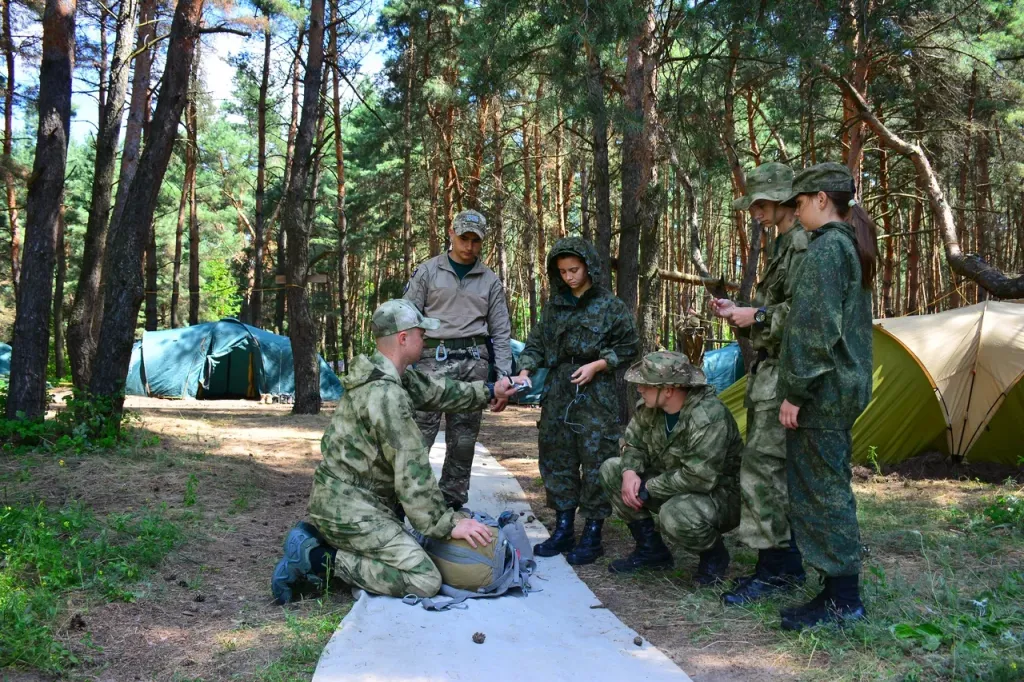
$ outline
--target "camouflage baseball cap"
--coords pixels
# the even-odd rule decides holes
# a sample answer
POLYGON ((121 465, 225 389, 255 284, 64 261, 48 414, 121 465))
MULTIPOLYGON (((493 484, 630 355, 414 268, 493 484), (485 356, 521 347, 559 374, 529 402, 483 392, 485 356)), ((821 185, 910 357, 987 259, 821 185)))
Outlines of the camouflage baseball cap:
POLYGON ((371 322, 371 328, 374 338, 378 338, 393 335, 406 330, 418 327, 427 330, 437 330, 441 324, 437 319, 424 317, 412 303, 404 299, 393 299, 382 304, 373 314, 371 322))
POLYGON ((826 162, 808 167, 796 174, 793 180, 791 193, 784 202, 791 203, 799 194, 810 194, 820 192, 845 192, 856 193, 856 187, 852 174, 846 165, 833 162, 826 162))
POLYGON ((627 382, 632 383, 653 386, 678 386, 686 388, 706 386, 707 382, 702 370, 692 365, 683 353, 668 351, 657 351, 648 354, 628 369, 624 377, 627 382))
POLYGON ((794 173, 787 165, 773 162, 761 164, 746 174, 746 194, 733 201, 733 209, 738 210, 747 210, 755 201, 762 200, 777 202, 785 201, 790 196, 794 173))
POLYGON ((465 210, 457 214, 453 221, 453 229, 456 235, 460 236, 468 232, 474 232, 482 239, 486 237, 487 226, 486 220, 482 214, 474 210, 465 210))

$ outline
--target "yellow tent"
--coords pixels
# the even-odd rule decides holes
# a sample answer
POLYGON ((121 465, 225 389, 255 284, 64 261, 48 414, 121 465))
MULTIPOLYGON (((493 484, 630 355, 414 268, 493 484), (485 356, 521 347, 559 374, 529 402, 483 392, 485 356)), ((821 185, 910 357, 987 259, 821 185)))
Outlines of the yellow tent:
MULTIPOLYGON (((874 332, 873 398, 853 428, 854 461, 865 462, 870 447, 875 447, 880 463, 896 463, 927 450, 938 450, 959 461, 969 455, 971 460, 1015 465, 1024 452, 1024 312, 1023 302, 988 302, 935 314, 876 320, 874 332)), ((722 393, 722 397, 745 429, 743 404, 744 378, 722 393)))

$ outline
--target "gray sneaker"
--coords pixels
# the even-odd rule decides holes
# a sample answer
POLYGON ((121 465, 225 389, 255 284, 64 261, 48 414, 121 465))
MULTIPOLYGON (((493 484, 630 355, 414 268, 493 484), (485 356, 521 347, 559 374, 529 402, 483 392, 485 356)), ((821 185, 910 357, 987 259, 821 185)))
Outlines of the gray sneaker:
POLYGON ((283 545, 284 555, 275 567, 271 583, 272 592, 278 604, 283 605, 293 600, 293 589, 297 583, 304 580, 318 586, 323 581, 313 572, 310 552, 323 544, 322 538, 315 527, 304 521, 300 521, 288 532, 283 545))

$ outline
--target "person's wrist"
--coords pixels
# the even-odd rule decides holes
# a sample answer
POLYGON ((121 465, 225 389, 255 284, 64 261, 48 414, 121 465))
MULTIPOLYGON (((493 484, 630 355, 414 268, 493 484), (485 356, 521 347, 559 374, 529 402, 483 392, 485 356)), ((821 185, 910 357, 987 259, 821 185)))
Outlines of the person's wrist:
POLYGON ((489 399, 493 400, 496 397, 494 384, 490 382, 486 382, 484 384, 488 391, 489 395, 489 399))

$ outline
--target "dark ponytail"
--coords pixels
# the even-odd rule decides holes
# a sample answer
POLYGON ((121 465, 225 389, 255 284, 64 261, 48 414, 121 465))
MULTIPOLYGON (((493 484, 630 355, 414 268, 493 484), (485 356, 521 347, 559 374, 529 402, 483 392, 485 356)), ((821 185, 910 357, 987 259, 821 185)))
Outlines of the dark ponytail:
POLYGON ((861 283, 864 289, 872 289, 876 273, 878 256, 876 229, 874 222, 858 202, 851 206, 849 202, 856 197, 853 192, 825 192, 833 203, 842 219, 853 226, 855 237, 855 244, 862 270, 861 283))

